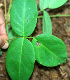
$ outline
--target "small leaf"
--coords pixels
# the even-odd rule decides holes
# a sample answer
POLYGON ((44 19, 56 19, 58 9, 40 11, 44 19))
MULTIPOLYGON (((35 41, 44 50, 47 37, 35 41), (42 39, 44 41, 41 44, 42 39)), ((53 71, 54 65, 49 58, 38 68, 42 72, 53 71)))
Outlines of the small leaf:
POLYGON ((59 7, 66 3, 68 0, 51 0, 49 4, 49 8, 54 9, 59 7))
POLYGON ((37 36, 33 39, 32 43, 34 47, 35 53, 35 57, 37 61, 41 64, 45 66, 50 67, 56 66, 62 63, 65 63, 67 58, 66 46, 65 45, 63 41, 56 37, 52 35, 46 34, 42 34, 37 36))
POLYGON ((49 5, 50 0, 40 0, 39 5, 39 6, 41 10, 46 9, 49 5))
POLYGON ((13 40, 18 37, 19 37, 12 29, 8 34, 9 39, 9 43, 13 42, 11 41, 13 40))
POLYGON ((54 9, 60 7, 61 6, 69 0, 40 0, 39 6, 41 10, 48 8, 54 9))
POLYGON ((12 30, 11 30, 8 35, 9 39, 12 39, 18 37, 18 35, 12 30))
POLYGON ((49 15, 45 10, 43 13, 43 28, 42 26, 43 30, 42 28, 44 34, 52 34, 52 25, 51 20, 49 15))
POLYGON ((10 45, 7 52, 6 59, 6 67, 9 74, 12 80, 28 80, 31 75, 33 71, 35 60, 35 56, 33 47, 31 43, 28 39, 24 38, 18 38, 14 40, 10 45))
POLYGON ((35 0, 14 0, 11 8, 11 14, 10 12, 11 18, 10 16, 12 29, 19 35, 22 36, 27 36, 31 35, 34 30, 36 26, 37 20, 38 11, 37 10, 37 5, 35 0))
POLYGON ((9 39, 14 39, 12 38, 20 37, 11 29, 8 35, 9 39))

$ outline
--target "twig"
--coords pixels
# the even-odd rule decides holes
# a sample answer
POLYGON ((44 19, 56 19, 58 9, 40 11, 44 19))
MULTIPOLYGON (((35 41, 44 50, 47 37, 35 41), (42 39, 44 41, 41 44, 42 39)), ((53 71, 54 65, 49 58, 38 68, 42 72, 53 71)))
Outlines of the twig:
MULTIPOLYGON (((70 15, 67 15, 64 14, 60 15, 50 15, 50 17, 70 17, 70 15)), ((39 16, 36 18, 43 18, 43 16, 39 16)))
POLYGON ((5 20, 6 18, 6 0, 4 0, 5 10, 5 20))
POLYGON ((9 15, 12 3, 12 0, 10 0, 10 3, 7 16, 6 19, 6 24, 7 26, 9 15))

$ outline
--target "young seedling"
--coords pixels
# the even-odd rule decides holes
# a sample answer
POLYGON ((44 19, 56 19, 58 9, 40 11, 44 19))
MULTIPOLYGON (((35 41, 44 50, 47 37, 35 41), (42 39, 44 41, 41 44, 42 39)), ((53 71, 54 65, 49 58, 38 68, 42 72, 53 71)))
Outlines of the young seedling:
POLYGON ((36 26, 38 14, 36 1, 34 0, 14 0, 12 4, 10 15, 10 19, 12 30, 8 35, 10 40, 13 39, 15 39, 10 42, 10 45, 7 52, 6 59, 6 66, 8 73, 10 76, 12 80, 28 80, 30 77, 33 71, 34 68, 35 58, 37 62, 44 66, 49 67, 53 67, 61 64, 66 62, 67 56, 66 47, 63 41, 56 37, 57 36, 52 35, 52 25, 51 20, 49 14, 44 10, 47 8, 54 9, 59 7, 64 4, 67 0, 40 0, 40 5, 39 3, 40 9, 39 13, 41 11, 43 11, 43 16, 42 18, 43 20, 42 32, 44 33, 35 37, 27 37, 30 36, 32 34, 36 26), (31 42, 26 38, 33 38, 32 42, 31 42), (14 33, 14 37, 13 35, 14 33))

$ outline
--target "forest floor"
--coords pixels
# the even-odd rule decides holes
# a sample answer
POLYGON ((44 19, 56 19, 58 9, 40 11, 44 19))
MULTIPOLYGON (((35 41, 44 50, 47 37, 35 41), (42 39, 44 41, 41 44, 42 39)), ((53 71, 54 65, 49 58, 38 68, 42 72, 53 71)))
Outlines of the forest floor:
MULTIPOLYGON (((31 80, 70 80, 70 17, 55 17, 51 18, 53 30, 52 29, 53 35, 54 35, 58 37, 62 40, 63 40, 66 45, 67 52, 68 56, 66 63, 60 65, 56 67, 49 68, 41 65, 36 62, 35 65, 33 73, 30 79, 31 80)), ((6 62, 6 56, 7 50, 3 50, 3 52, 1 56, 0 57, 0 80, 11 80, 6 70, 6 65, 5 60, 6 62)), ((48 13, 51 15, 57 15, 66 14, 70 14, 70 0, 68 0, 69 4, 64 5, 61 7, 57 9, 53 10, 49 10, 48 13)), ((42 19, 40 19, 42 18, 38 19, 37 26, 37 28, 36 26, 34 33, 30 36, 35 36, 41 34, 42 32, 42 19)), ((5 5, 4 0, 0 0, 0 9, 2 9, 4 14, 5 14, 5 5)), ((6 5, 7 9, 6 12, 8 11, 9 3, 10 0, 6 0, 6 3, 7 7, 6 5)), ((39 0, 36 0, 38 7, 39 10, 39 0)), ((42 15, 42 13, 38 14, 41 15, 42 15)))

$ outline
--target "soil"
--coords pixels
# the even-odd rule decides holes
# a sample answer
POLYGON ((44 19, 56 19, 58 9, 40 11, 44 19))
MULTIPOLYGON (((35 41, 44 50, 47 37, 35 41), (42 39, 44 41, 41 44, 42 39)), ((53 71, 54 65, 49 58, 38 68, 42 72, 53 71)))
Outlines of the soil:
MULTIPOLYGON (((53 35, 57 36, 58 37, 62 40, 63 40, 66 45, 67 52, 68 56, 66 63, 60 65, 56 67, 49 68, 41 65, 36 62, 35 61, 35 65, 33 73, 30 79, 28 80, 70 80, 70 17, 54 17, 56 18, 51 18, 53 30, 51 31, 53 31, 53 35)), ((6 65, 5 63, 7 50, 2 50, 3 52, 1 56, 0 57, 0 80, 11 80, 6 70, 6 65)), ((61 7, 57 9, 53 10, 49 10, 48 14, 49 13, 51 15, 70 14, 70 4, 66 4, 61 7)), ((34 33, 30 36, 35 36, 41 34, 42 32, 42 19, 38 19, 37 28, 36 26, 34 33)), ((0 0, 0 4, 2 4, 2 6, 0 6, 1 9, 2 7, 2 9, 5 14, 4 0, 0 0)), ((8 11, 9 1, 11 0, 6 0, 7 7, 7 11, 8 11)), ((38 7, 39 5, 39 0, 36 0, 38 7)), ((41 15, 42 15, 42 13, 38 14, 41 15)), ((69 3, 70 0, 68 0, 69 3)), ((39 10, 39 7, 38 8, 39 10)))

